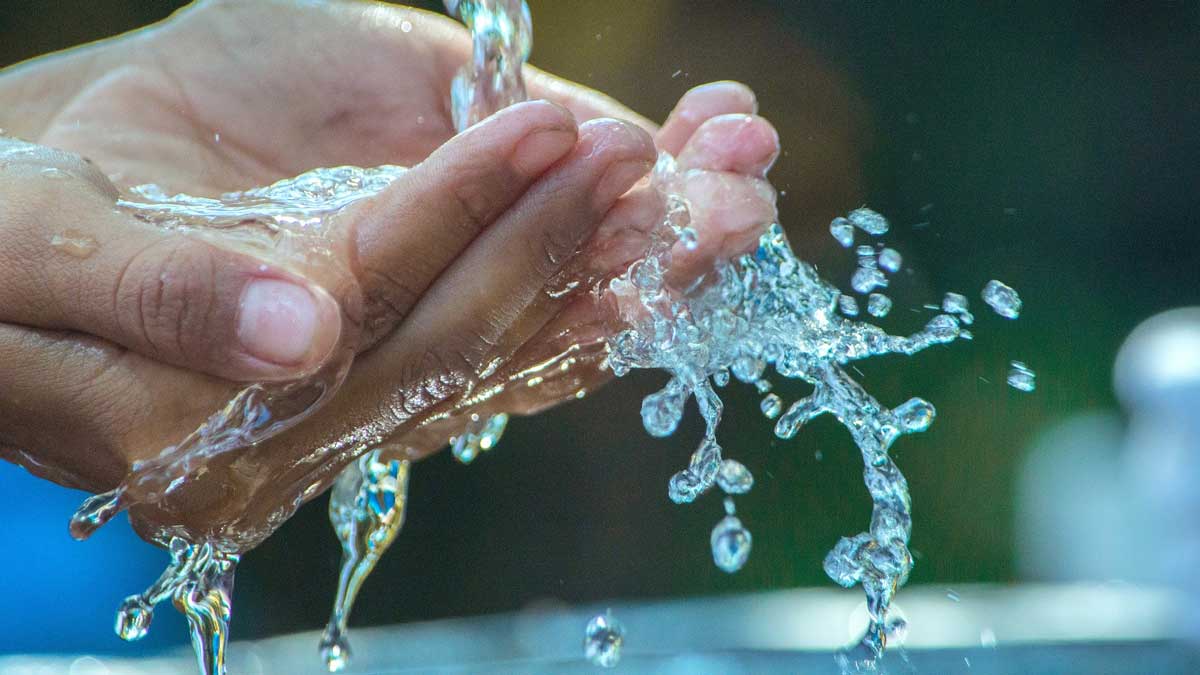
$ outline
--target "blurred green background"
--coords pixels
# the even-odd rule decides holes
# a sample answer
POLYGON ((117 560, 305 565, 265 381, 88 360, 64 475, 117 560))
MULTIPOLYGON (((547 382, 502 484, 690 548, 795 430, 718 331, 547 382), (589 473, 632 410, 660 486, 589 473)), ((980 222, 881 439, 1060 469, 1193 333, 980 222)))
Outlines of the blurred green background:
MULTIPOLYGON (((785 150, 771 176, 780 191, 781 218, 800 253, 846 289, 853 257, 832 243, 826 228, 831 217, 868 203, 895 223, 887 240, 916 272, 893 283, 896 311, 881 324, 895 332, 913 330, 930 316, 921 306, 957 289, 977 305, 976 340, 908 359, 891 358, 861 364, 864 386, 889 405, 919 394, 937 405, 940 417, 929 433, 901 440, 893 452, 910 483, 915 508, 913 584, 1014 581, 1013 484, 1023 450, 1043 428, 1080 411, 1115 407, 1109 378, 1116 349, 1136 323, 1162 310, 1200 301, 1200 2, 883 3, 782 0, 530 0, 535 23, 535 65, 602 90, 658 120, 689 87, 717 79, 739 79, 757 90, 762 114, 778 125, 785 150), (992 277, 1018 288, 1027 307, 1016 324, 984 312, 977 291, 992 277), (1002 384, 1010 358, 1023 360, 1039 373, 1037 393, 1024 395, 1002 384)), ((664 378, 640 373, 534 419, 515 419, 498 449, 465 467, 443 453, 414 467, 409 522, 355 607, 355 624, 379 624, 516 609, 530 604, 709 594, 829 583, 820 560, 840 536, 863 530, 870 515, 858 454, 843 428, 823 417, 789 443, 774 439, 751 391, 731 387, 721 441, 757 478, 755 489, 739 502, 739 514, 754 533, 754 552, 745 570, 731 577, 712 566, 708 533, 723 511, 715 494, 684 508, 666 499, 666 480, 685 463, 701 431, 694 410, 674 438, 653 440, 640 428, 639 400, 664 378)), ((242 564, 238 575, 233 632, 239 639, 319 628, 327 617, 341 553, 325 518, 325 497, 308 505, 242 564)), ((0 66, 163 19, 182 3, 154 0, 6 1, 0 4, 0 66)), ((18 547, 38 544, 34 532, 19 544, 0 534, 0 565, 12 603, 56 593, 52 575, 98 564, 100 543, 77 544, 32 569, 18 547)), ((152 572, 132 586, 98 583, 70 600, 89 619, 76 622, 81 648, 127 651, 109 632, 111 612, 122 597, 150 583, 152 572)), ((9 499, 0 518, 9 522, 43 506, 20 498, 41 488, 4 466, 9 499)), ((62 615, 37 611, 25 618, 54 631, 62 615)), ((66 506, 43 536, 65 540, 66 506)), ((0 651, 28 649, 38 641, 4 641, 0 651)), ((183 642, 183 632, 159 627, 160 640, 183 642)), ((785 383, 780 392, 796 397, 804 390, 785 383)))

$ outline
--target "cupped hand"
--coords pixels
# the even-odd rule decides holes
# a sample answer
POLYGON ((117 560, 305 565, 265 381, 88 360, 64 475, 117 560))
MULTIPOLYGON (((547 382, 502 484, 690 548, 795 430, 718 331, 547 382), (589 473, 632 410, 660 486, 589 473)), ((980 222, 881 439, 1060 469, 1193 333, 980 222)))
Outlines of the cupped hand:
MULTIPOLYGON (((0 76, 1 126, 39 146, 6 141, 0 149, 1 272, 0 351, 7 365, 0 373, 0 442, 6 455, 61 482, 99 491, 116 485, 131 466, 191 430, 235 391, 237 381, 283 379, 314 372, 342 343, 362 352, 342 391, 326 409, 291 431, 215 463, 161 503, 135 509, 134 522, 147 536, 180 526, 196 537, 254 533, 238 545, 253 545, 303 500, 315 496, 363 445, 390 436, 428 453, 472 410, 534 411, 603 378, 594 359, 580 359, 549 387, 503 388, 545 357, 583 339, 602 317, 590 299, 544 292, 562 281, 563 267, 610 275, 631 259, 655 208, 643 188, 622 197, 654 159, 647 123, 606 98, 534 70, 527 77, 531 96, 552 99, 511 109, 454 137, 447 107, 450 76, 468 57, 470 42, 456 23, 414 10, 358 3, 203 3, 150 30, 22 66, 0 76), (268 183, 317 166, 384 163, 418 165, 341 225, 347 279, 337 279, 147 225, 113 208, 118 187, 153 181, 167 190, 207 195, 268 183)), ((707 255, 744 244, 750 224, 723 212, 720 204, 755 199, 761 215, 770 199, 758 179, 774 157, 776 140, 743 88, 727 85, 694 94, 657 136, 659 144, 721 180, 710 200, 707 255)))

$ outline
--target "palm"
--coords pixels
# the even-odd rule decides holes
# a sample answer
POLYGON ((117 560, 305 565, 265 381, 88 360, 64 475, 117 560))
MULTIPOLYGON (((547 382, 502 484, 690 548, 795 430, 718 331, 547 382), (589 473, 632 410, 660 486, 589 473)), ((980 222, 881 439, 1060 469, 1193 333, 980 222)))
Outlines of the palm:
POLYGON ((64 106, 45 129, 40 142, 81 153, 99 163, 120 186, 152 181, 172 190, 209 194, 265 184, 318 166, 395 164, 410 165, 420 161, 454 133, 446 108, 454 55, 466 57, 464 37, 447 20, 422 12, 397 8, 375 18, 412 27, 409 33, 366 26, 372 10, 360 4, 297 7, 294 3, 211 3, 129 41, 124 65, 90 84, 64 106), (422 32, 433 39, 397 39, 422 32), (248 58, 245 44, 255 45, 248 58))

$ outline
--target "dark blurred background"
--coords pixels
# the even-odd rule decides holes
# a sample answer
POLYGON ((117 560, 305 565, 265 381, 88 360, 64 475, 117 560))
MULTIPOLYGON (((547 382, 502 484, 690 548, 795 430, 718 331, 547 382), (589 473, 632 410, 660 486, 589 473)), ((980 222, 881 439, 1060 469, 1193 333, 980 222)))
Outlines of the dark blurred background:
MULTIPOLYGON (((762 113, 779 127, 785 150, 771 177, 781 192, 781 217, 800 253, 845 289, 854 262, 826 233, 830 218, 865 203, 893 219, 889 241, 916 273, 899 276, 890 291, 897 308, 882 324, 896 333, 914 329, 930 316, 920 306, 954 289, 971 297, 979 315, 975 341, 920 355, 861 363, 864 385, 888 405, 918 394, 936 404, 940 417, 929 433, 901 440, 893 452, 910 483, 915 508, 913 584, 1017 581, 1014 489, 1024 450, 1042 430, 1085 411, 1115 409, 1110 377, 1116 348, 1135 325, 1155 312, 1200 302, 1200 2, 883 3, 782 0, 530 0, 535 23, 535 65, 602 90, 658 120, 689 87, 717 79, 739 79, 757 90, 762 113), (992 277, 1018 288, 1027 307, 1016 324, 995 318, 978 299, 978 290, 992 277), (1023 360, 1038 372, 1038 390, 1029 396, 1003 385, 1009 359, 1023 360)), ((505 611, 534 604, 695 595, 828 584, 820 561, 840 536, 863 530, 870 516, 858 452, 841 426, 823 417, 789 443, 774 439, 751 390, 729 388, 722 443, 756 475, 756 488, 739 502, 739 514, 754 533, 754 551, 744 571, 730 577, 712 566, 707 538, 722 509, 715 494, 684 508, 667 501, 666 480, 683 466, 701 431, 695 415, 669 440, 653 440, 640 428, 639 400, 663 379, 641 373, 535 419, 514 419, 498 449, 463 467, 445 452, 414 467, 408 524, 355 607, 355 624, 366 625, 505 611)), ((83 495, 44 484, 5 464, 0 473, 0 652, 81 650, 133 652, 111 633, 111 615, 122 597, 148 586, 167 558, 116 525, 83 545, 67 539, 66 520, 83 495)), ((328 616, 340 553, 318 498, 240 565, 233 632, 241 639, 318 628, 328 616)), ((158 0, 0 1, 0 66, 161 20, 183 3, 158 0)), ((148 648, 184 642, 184 632, 164 608, 148 648)))

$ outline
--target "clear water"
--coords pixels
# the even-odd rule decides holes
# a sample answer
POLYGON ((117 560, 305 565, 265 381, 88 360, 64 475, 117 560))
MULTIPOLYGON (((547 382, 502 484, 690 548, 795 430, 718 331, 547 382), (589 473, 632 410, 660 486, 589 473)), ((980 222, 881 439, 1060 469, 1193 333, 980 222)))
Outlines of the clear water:
MULTIPOLYGON (((962 326, 972 322, 964 297, 948 294, 939 313, 914 335, 895 336, 868 322, 856 321, 858 302, 819 277, 812 266, 796 257, 778 223, 765 224, 755 251, 718 264, 698 283, 681 290, 666 281, 674 249, 695 247, 699 234, 690 225, 690 208, 682 188, 689 176, 664 152, 651 175, 666 215, 653 229, 647 254, 596 294, 638 310, 622 312, 626 326, 608 339, 606 365, 619 377, 637 368, 660 369, 672 376, 662 390, 646 396, 640 409, 644 427, 655 437, 675 432, 689 400, 694 399, 705 424, 705 434, 686 466, 670 479, 666 495, 676 503, 692 502, 716 485, 726 494, 724 514, 709 538, 716 566, 734 573, 748 562, 753 536, 736 514, 732 496, 750 491, 754 478, 747 466, 723 456, 717 433, 724 406, 715 389, 737 379, 764 395, 760 408, 780 438, 791 439, 811 419, 827 413, 844 425, 863 457, 865 483, 873 504, 868 530, 841 539, 824 560, 825 573, 842 586, 863 586, 871 625, 860 642, 839 657, 844 670, 873 669, 889 640, 903 630, 903 621, 889 616, 890 602, 914 565, 908 548, 912 519, 907 483, 888 452, 901 436, 926 430, 937 415, 932 404, 916 396, 890 409, 873 397, 845 370, 855 361, 885 354, 913 355, 932 346, 971 338, 962 326), (788 404, 773 390, 772 378, 799 379, 811 385, 812 393, 788 404)), ((151 185, 139 188, 119 206, 163 227, 228 239, 312 264, 336 265, 328 234, 339 213, 354 202, 375 195, 405 170, 400 167, 318 169, 266 187, 212 199, 167 194, 151 185)), ((117 490, 89 499, 72 521, 72 533, 82 538, 130 504, 158 501, 214 457, 266 439, 302 419, 335 392, 354 357, 348 346, 329 368, 301 382, 247 387, 184 441, 137 465, 117 490)), ((320 649, 330 671, 345 668, 349 655, 345 624, 363 580, 395 539, 402 524, 409 466, 405 449, 367 447, 336 481, 329 513, 344 551, 338 594, 320 649)), ((155 603, 170 596, 188 618, 201 667, 207 673, 222 673, 233 574, 241 549, 226 542, 190 542, 163 534, 173 558, 162 578, 145 593, 128 599, 119 614, 117 631, 128 640, 145 635, 155 603)), ((455 76, 451 96, 455 123, 462 128, 526 96, 520 70, 531 48, 529 10, 522 0, 466 0, 448 3, 473 32, 474 59, 455 76)), ((861 244, 851 287, 867 298, 867 313, 876 318, 887 314, 892 301, 878 292, 903 264, 899 252, 861 244)), ((619 659, 624 629, 607 613, 589 622, 584 652, 594 664, 611 667, 619 659)), ((476 417, 451 443, 455 458, 468 463, 495 445, 508 419, 476 417)), ((830 223, 830 234, 846 249, 854 245, 856 230, 875 238, 890 231, 885 217, 861 207, 830 223)), ((983 298, 999 315, 1015 319, 1021 307, 1015 291, 995 280, 985 288, 983 298)))

